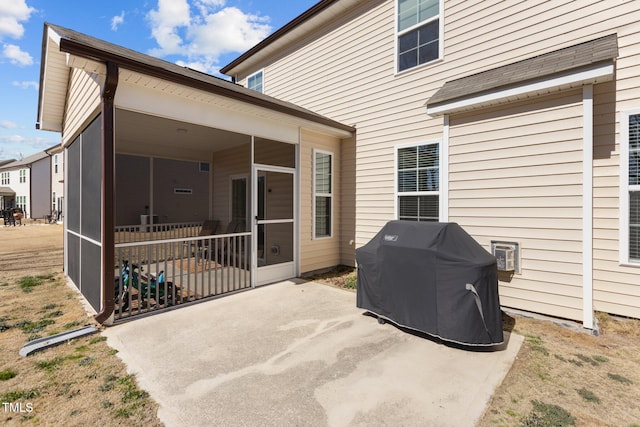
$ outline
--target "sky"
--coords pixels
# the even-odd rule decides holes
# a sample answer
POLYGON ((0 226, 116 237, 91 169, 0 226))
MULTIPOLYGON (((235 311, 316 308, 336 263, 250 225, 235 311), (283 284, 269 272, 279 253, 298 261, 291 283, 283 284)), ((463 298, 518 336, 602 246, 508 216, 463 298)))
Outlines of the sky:
POLYGON ((217 75, 221 67, 227 64, 270 34, 315 4, 318 0, 116 0, 90 2, 77 0, 0 0, 0 160, 24 158, 60 143, 62 137, 59 133, 36 130, 38 93, 43 25, 47 22, 67 28, 184 66, 217 75))

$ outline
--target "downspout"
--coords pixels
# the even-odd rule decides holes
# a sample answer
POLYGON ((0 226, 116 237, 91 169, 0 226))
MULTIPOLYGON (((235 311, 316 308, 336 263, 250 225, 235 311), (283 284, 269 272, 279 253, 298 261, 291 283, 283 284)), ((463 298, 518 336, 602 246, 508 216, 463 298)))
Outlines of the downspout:
POLYGON ((102 244, 102 287, 101 292, 102 296, 101 311, 94 317, 100 325, 110 320, 115 308, 115 297, 113 289, 113 271, 115 238, 114 236, 115 198, 115 175, 114 171, 115 161, 115 109, 114 102, 118 81, 119 69, 116 63, 108 61, 106 65, 106 80, 101 94, 102 100, 102 180, 101 198, 102 208, 101 228, 102 244))

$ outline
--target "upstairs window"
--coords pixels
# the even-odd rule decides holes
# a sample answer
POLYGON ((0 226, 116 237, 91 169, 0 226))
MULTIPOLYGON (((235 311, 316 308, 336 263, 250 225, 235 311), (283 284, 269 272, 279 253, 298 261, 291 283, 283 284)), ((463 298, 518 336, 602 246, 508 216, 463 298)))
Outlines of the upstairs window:
POLYGON ((421 65, 440 58, 441 46, 441 0, 398 0, 397 13, 397 67, 399 72, 421 65))
POLYGON ((249 76, 247 80, 247 87, 260 93, 263 93, 263 71, 259 71, 259 72, 249 76))
POLYGON ((3 172, 1 173, 0 184, 3 185, 9 185, 10 183, 10 173, 8 172, 3 172))
POLYGON ((19 172, 19 182, 21 183, 25 183, 26 181, 26 171, 25 169, 21 169, 19 172))

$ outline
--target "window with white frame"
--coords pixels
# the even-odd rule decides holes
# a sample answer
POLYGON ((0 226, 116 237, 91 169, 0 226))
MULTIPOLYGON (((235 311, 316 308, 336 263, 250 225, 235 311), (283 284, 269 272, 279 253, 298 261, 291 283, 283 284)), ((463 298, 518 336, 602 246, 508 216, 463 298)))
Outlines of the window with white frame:
POLYGON ((263 93, 263 71, 261 71, 249 76, 247 79, 247 87, 258 92, 263 93))
POLYGON ((397 70, 400 72, 440 58, 441 46, 441 0, 398 0, 397 7, 397 70))
POLYGON ((16 199, 16 207, 22 209, 23 212, 26 213, 26 204, 27 200, 26 196, 17 196, 16 199))
POLYGON ((26 175, 27 170, 25 169, 21 169, 19 172, 19 182, 21 183, 25 183, 26 181, 26 175))
POLYGON ((3 185, 9 185, 10 183, 10 173, 8 172, 2 172, 0 176, 0 184, 3 185))
POLYGON ((333 153, 326 152, 318 150, 314 150, 313 155, 313 173, 314 207, 313 211, 314 223, 314 238, 332 237, 332 222, 333 188, 332 177, 333 179, 333 153))
POLYGON ((421 145, 397 148, 397 217, 401 220, 426 221, 439 221, 439 190, 440 186, 439 177, 440 173, 439 162, 439 142, 421 145))
POLYGON ((57 153, 54 157, 54 173, 57 174, 58 172, 58 157, 57 153))
POLYGON ((630 114, 626 123, 628 135, 628 215, 629 222, 628 253, 629 262, 640 262, 640 113, 636 114, 630 114))

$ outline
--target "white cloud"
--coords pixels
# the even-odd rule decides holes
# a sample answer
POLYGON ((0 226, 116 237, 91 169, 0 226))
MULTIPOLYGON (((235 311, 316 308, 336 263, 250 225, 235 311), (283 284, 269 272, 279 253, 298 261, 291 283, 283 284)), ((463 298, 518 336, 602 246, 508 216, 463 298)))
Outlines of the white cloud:
POLYGON ((160 47, 156 50, 156 54, 161 55, 180 53, 183 52, 182 39, 178 31, 181 27, 188 27, 190 24, 190 14, 188 0, 158 0, 158 8, 149 12, 148 17, 151 23, 153 36, 160 47))
POLYGON ((2 120, 4 121, 0 121, 0 127, 7 129, 14 129, 18 128, 18 124, 14 122, 7 120, 2 120))
POLYGON ((185 0, 159 0, 157 9, 152 10, 147 16, 151 25, 152 33, 159 47, 149 53, 156 56, 179 55, 187 58, 180 63, 198 70, 211 73, 219 70, 218 62, 220 55, 232 52, 243 52, 264 39, 271 31, 268 17, 245 13, 236 7, 225 7, 227 0, 192 0, 191 5, 185 0))
POLYGON ((21 38, 24 33, 24 29, 22 22, 27 21, 32 13, 36 10, 26 4, 25 0, 4 0, 0 2, 0 40, 2 40, 5 35, 15 39, 21 38))
POLYGON ((22 143, 26 142, 26 138, 24 136, 20 135, 3 135, 1 136, 0 137, 0 142, 11 143, 22 143))
POLYGON ((23 89, 34 88, 32 89, 38 90, 39 86, 39 83, 35 81, 13 81, 11 86, 17 87, 23 89))
POLYGON ((120 15, 114 16, 111 21, 111 27, 112 31, 117 31, 119 26, 124 23, 125 13, 123 10, 120 15))
POLYGON ((5 44, 3 47, 3 56, 9 59, 10 62, 15 65, 24 66, 33 65, 33 59, 29 53, 22 50, 19 46, 11 44, 5 44))

